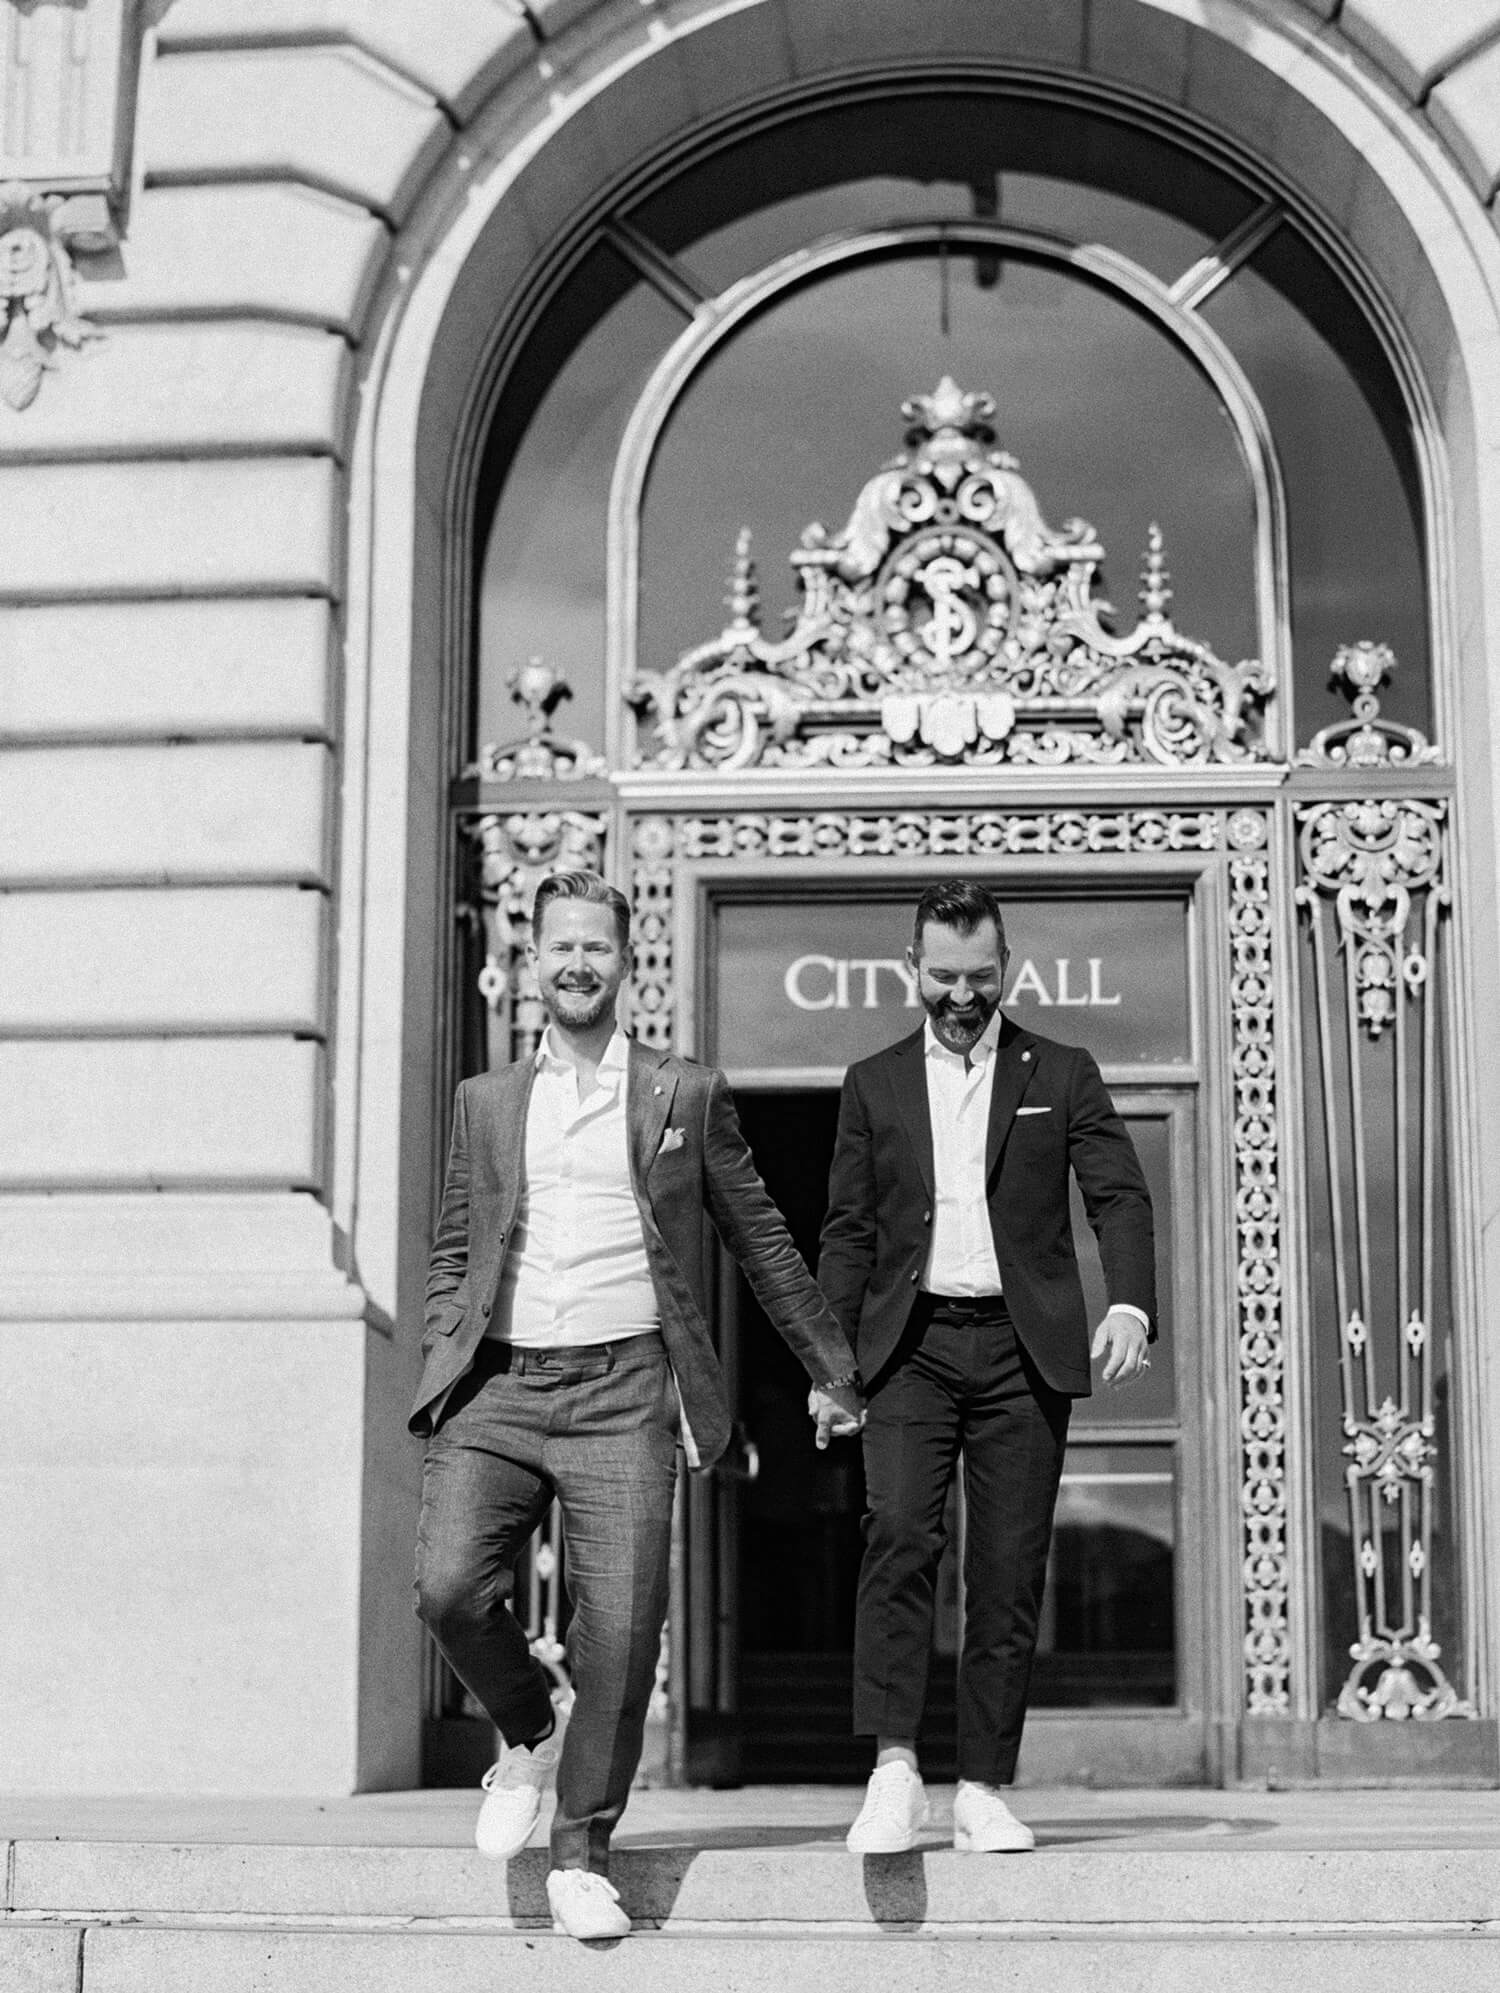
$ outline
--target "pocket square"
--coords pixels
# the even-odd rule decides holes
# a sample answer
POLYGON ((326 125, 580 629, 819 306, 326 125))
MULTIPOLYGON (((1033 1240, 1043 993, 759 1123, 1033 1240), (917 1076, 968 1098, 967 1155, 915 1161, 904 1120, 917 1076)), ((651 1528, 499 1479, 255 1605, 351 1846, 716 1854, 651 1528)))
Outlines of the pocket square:
POLYGON ((1023 1116, 1049 1114, 1052 1110, 1050 1106, 1020 1106, 1016 1111, 1018 1117, 1023 1116))
POLYGON ((685 1132, 682 1128, 669 1126, 664 1131, 659 1147, 658 1154, 666 1154, 683 1146, 685 1139, 685 1132))

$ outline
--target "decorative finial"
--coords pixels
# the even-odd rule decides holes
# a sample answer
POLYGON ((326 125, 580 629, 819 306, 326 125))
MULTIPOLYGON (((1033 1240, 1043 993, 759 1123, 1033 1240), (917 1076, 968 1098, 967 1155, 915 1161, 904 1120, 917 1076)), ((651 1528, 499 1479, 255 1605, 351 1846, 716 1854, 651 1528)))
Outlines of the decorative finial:
POLYGON ((737 535, 735 560, 730 577, 730 592, 723 600, 732 615, 727 635, 754 637, 760 631, 760 600, 755 564, 750 550, 752 537, 749 527, 742 527, 737 535))
POLYGON ((571 689, 563 675, 537 655, 510 672, 505 681, 514 702, 525 709, 528 731, 521 739, 484 745, 475 761, 464 768, 464 776, 488 781, 539 780, 574 780, 604 774, 606 762, 586 742, 558 735, 550 721, 559 704, 572 697, 571 689))
POLYGON ((910 426, 906 438, 909 445, 920 446, 929 438, 960 437, 987 444, 995 440, 990 421, 996 411, 994 397, 986 393, 969 393, 961 391, 951 376, 944 375, 932 395, 916 395, 903 402, 901 411, 910 426))
POLYGON ((1330 685, 1336 685, 1341 681, 1351 689, 1353 714, 1361 721, 1375 719, 1380 709, 1379 690, 1395 671, 1398 660, 1389 645, 1363 640, 1338 649, 1330 668, 1330 685))
POLYGON ((1346 687, 1352 698, 1352 718, 1322 729, 1295 758, 1300 765, 1372 768, 1431 763, 1439 758, 1437 749, 1420 730, 1382 716, 1378 691, 1396 669, 1397 659, 1389 645, 1363 640, 1339 648, 1330 667, 1330 687, 1346 687))
POLYGON ((573 695, 564 677, 539 656, 532 656, 527 662, 511 671, 506 680, 512 699, 527 711, 529 737, 539 739, 545 734, 550 717, 558 705, 573 695))
POLYGON ((1153 521, 1149 526, 1145 563, 1141 576, 1140 601, 1145 621, 1163 624, 1167 619, 1166 612, 1173 595, 1163 551, 1163 537, 1158 523, 1153 521))

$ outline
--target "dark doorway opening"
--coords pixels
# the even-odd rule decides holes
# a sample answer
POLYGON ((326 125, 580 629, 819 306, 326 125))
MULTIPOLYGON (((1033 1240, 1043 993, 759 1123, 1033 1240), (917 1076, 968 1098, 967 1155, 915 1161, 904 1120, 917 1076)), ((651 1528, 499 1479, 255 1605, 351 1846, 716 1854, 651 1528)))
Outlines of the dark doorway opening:
MULTIPOLYGON (((739 1704, 742 1775, 747 1782, 858 1782, 867 1777, 873 1755, 870 1741, 851 1737, 849 1723, 855 1598, 861 1552, 865 1478, 858 1443, 835 1442, 822 1454, 815 1448, 807 1408, 807 1378, 799 1363, 768 1323, 744 1280, 737 1275, 738 1415, 758 1457, 758 1473, 739 1488, 737 1526, 739 1574, 739 1704)), ((761 1174, 809 1267, 815 1267, 837 1121, 838 1092, 742 1092, 737 1098, 741 1121, 761 1174)), ((934 1665, 923 1742, 924 1771, 936 1779, 952 1777, 954 1733, 953 1656, 957 1601, 951 1550, 945 1560, 934 1665)))
MULTIPOLYGON (((806 1376, 736 1272, 731 1338, 739 1420, 758 1460, 758 1472, 735 1486, 729 1518, 737 1569, 738 1775, 748 1782, 861 1781, 872 1762, 871 1744, 848 1733, 855 1608, 865 1484, 859 1448, 843 1442, 817 1453, 808 1416, 806 1376)), ((1032 1694, 1033 1710, 1166 1710, 1178 1701, 1178 1659, 1171 1530, 1172 1448, 1143 1428, 1123 1448, 1098 1417, 1115 1406, 1107 1399, 1078 1407, 1060 1501, 1032 1694)), ((815 1268, 837 1120, 838 1095, 826 1089, 740 1093, 740 1118, 760 1171, 808 1265, 815 1268)), ((924 1772, 939 1781, 954 1776, 955 1724, 954 1676, 961 1621, 956 1497, 947 1516, 949 1541, 939 1581, 932 1669, 921 1749, 924 1772)), ((1132 1126, 1163 1222, 1170 1208, 1164 1126, 1136 1119, 1132 1126)), ((1105 1306, 1092 1240, 1078 1206, 1074 1232, 1094 1316, 1105 1306)))

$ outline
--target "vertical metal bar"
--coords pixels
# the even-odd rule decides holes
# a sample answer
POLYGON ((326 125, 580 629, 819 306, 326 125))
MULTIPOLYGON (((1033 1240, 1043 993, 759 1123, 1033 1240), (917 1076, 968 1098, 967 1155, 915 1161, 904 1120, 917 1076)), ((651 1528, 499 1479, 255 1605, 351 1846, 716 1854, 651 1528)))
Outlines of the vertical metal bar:
MULTIPOLYGON (((1373 1476, 1365 1479, 1371 1548, 1373 1552, 1373 1616, 1376 1629, 1383 1635, 1389 1630, 1388 1590, 1381 1509, 1382 1497, 1373 1476)), ((1368 1321, 1362 1348, 1363 1403, 1368 1418, 1370 1408, 1376 1403, 1376 1363, 1373 1334, 1368 1321)))
POLYGON ((1335 1303, 1342 1346, 1349 1315, 1337 1121, 1332 1068, 1333 1032, 1329 1000, 1327 951, 1322 904, 1314 899, 1310 904, 1313 945, 1321 1091, 1324 1114, 1326 1162, 1330 1196, 1335 1303))
MULTIPOLYGON (((1418 1347, 1412 1352, 1417 1371, 1416 1408, 1424 1438, 1434 1433, 1433 1374, 1435 1352, 1434 1273, 1436 1254, 1436 1121, 1438 1110, 1436 1062, 1437 1005, 1433 986, 1437 963, 1439 896, 1436 883, 1428 889, 1424 910, 1423 938, 1426 975, 1421 986, 1422 1024, 1418 1111, 1420 1158, 1419 1272, 1422 1338, 1418 1347)), ((1432 1542, 1436 1507, 1434 1478, 1430 1466, 1423 1473, 1419 1490, 1422 1564, 1419 1592, 1421 1618, 1430 1628, 1432 1587, 1432 1542)))
POLYGON ((1409 1410, 1412 1402, 1406 1390, 1407 1350, 1403 1329, 1413 1306, 1411 1287, 1411 1180, 1409 1161, 1410 1124, 1408 1070, 1409 1057, 1406 1005, 1411 1000, 1396 962, 1395 1010, 1393 1044, 1394 1076, 1394 1150, 1393 1189, 1397 1276, 1395 1319, 1399 1350, 1398 1369, 1401 1381, 1401 1403, 1409 1410))
POLYGON ((1359 1050, 1358 954, 1352 929, 1345 932, 1345 1028, 1348 1062, 1351 1121, 1351 1152, 1360 1314, 1373 1335, 1372 1304, 1373 1299, 1370 1257, 1367 1162, 1365 1148, 1365 1127, 1359 1050))
POLYGON ((532 1539, 527 1552, 527 1615, 526 1630, 529 1642, 538 1639, 544 1632, 544 1614, 542 1594, 542 1581, 537 1551, 541 1536, 539 1531, 532 1539))
MULTIPOLYGON (((1322 901, 1315 898, 1310 902, 1312 929, 1320 1077, 1331 1222, 1335 1305, 1345 1433, 1353 1436, 1357 1384, 1349 1302, 1338 1119, 1333 1061, 1334 1043, 1327 944, 1322 901)), ((1361 1553, 1365 1530, 1363 1491, 1358 1465, 1352 1459, 1345 1474, 1360 1635, 1362 1641, 1370 1637, 1370 1581, 1364 1569, 1361 1553)))
MULTIPOLYGON (((1420 1114, 1421 1138, 1421 1316, 1430 1340, 1434 1326, 1435 1203, 1436 1144, 1433 1126, 1437 1112, 1436 1044, 1437 1005, 1433 1000, 1432 982, 1436 967, 1439 906, 1437 890, 1429 889, 1425 909, 1425 943, 1427 974, 1422 996, 1423 1012, 1420 1114)), ((1422 1413, 1425 1420, 1431 1417, 1431 1365, 1430 1352, 1422 1413)))
POLYGON ((552 1552, 551 1568, 545 1579, 545 1600, 543 1630, 548 1642, 555 1647, 559 1644, 564 1551, 563 1522, 560 1504, 554 1501, 546 1524, 548 1541, 552 1552))

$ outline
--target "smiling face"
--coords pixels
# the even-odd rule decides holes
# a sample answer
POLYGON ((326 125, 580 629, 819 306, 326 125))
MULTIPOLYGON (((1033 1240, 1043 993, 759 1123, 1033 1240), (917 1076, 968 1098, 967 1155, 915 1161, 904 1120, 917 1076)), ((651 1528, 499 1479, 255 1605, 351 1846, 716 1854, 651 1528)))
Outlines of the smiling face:
POLYGON ((613 1022, 615 1001, 631 965, 630 949, 621 942, 613 912, 609 906, 577 898, 557 898, 547 904, 539 937, 528 948, 528 956, 537 976, 541 998, 550 1018, 564 1031, 579 1033, 613 1022))
POLYGON ((970 934, 930 921, 923 926, 917 945, 908 950, 908 963, 918 976, 918 991, 939 1042, 955 1053, 966 1054, 980 1038, 1000 1004, 1008 955, 992 920, 982 920, 970 934))

